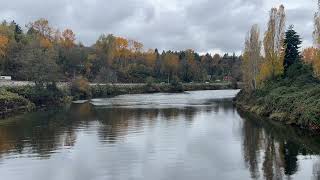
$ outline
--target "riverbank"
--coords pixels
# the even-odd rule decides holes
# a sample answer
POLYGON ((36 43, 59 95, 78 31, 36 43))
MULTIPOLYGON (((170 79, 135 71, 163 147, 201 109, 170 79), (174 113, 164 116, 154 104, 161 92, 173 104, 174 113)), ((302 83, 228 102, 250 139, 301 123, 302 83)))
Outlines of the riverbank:
POLYGON ((167 93, 202 90, 234 89, 238 87, 230 83, 194 83, 184 84, 180 83, 176 84, 91 84, 85 88, 82 87, 75 91, 74 91, 70 85, 66 84, 51 85, 45 88, 38 88, 32 85, 17 85, 16 82, 14 86, 6 86, 1 88, 4 93, 0 93, 0 100, 7 103, 1 103, 0 112, 0 116, 1 118, 21 113, 33 111, 39 109, 61 106, 72 102, 72 100, 85 100, 95 98, 106 98, 119 95, 128 94, 161 93, 159 92, 167 93))
POLYGON ((288 79, 281 79, 266 83, 264 87, 251 93, 247 93, 244 91, 240 92, 235 99, 236 106, 243 111, 252 113, 262 117, 265 117, 272 120, 281 122, 288 125, 298 126, 300 128, 315 131, 320 129, 320 84, 318 80, 308 77, 299 76, 299 77, 288 79))

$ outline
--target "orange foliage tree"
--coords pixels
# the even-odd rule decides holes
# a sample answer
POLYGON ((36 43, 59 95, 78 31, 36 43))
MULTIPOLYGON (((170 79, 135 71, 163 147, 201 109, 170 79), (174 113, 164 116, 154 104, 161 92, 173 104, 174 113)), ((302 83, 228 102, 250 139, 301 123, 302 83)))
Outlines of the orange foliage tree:
POLYGON ((6 36, 2 35, 0 35, 0 57, 2 57, 6 56, 7 47, 9 42, 9 40, 6 36))

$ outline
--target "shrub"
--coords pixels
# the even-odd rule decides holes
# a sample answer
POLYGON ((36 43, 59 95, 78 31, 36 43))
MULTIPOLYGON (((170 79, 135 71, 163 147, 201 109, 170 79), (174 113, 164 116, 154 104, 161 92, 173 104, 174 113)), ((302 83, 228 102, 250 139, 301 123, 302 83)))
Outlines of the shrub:
POLYGON ((84 99, 88 99, 91 98, 91 92, 90 85, 87 79, 80 77, 76 79, 72 82, 71 89, 71 95, 72 95, 74 100, 84 99))
POLYGON ((18 110, 21 111, 30 111, 34 108, 34 104, 30 102, 30 101, 23 97, 18 95, 18 94, 10 92, 6 90, 2 89, 0 89, 0 111, 2 112, 6 112, 10 111, 14 112, 18 110))
POLYGON ((146 84, 144 88, 144 92, 150 93, 154 93, 159 92, 161 91, 159 86, 155 84, 154 83, 154 79, 152 77, 148 77, 146 80, 146 84))
POLYGON ((64 104, 67 98, 67 92, 65 92, 57 88, 56 84, 52 83, 53 84, 49 84, 45 87, 41 86, 29 86, 11 87, 5 88, 10 92, 15 93, 27 99, 33 103, 37 106, 48 105, 59 105, 64 104))
POLYGON ((175 75, 172 79, 171 84, 170 82, 171 88, 171 92, 182 92, 184 91, 183 86, 178 77, 176 76, 175 75))
POLYGON ((92 86, 91 89, 91 96, 94 98, 104 98, 109 96, 113 94, 114 92, 114 90, 112 86, 108 85, 95 85, 97 86, 92 86))

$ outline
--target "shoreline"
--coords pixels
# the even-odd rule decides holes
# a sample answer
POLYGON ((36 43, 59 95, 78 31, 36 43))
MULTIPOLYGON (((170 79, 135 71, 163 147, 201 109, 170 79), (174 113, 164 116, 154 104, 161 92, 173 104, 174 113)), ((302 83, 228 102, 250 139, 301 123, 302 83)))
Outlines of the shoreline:
MULTIPOLYGON (((32 88, 32 86, 23 86, 5 87, 1 87, 8 91, 16 94, 17 96, 26 98, 30 103, 34 105, 34 108, 28 110, 23 106, 15 106, 12 108, 2 108, 5 110, 0 110, 0 120, 10 117, 40 110, 44 110, 57 107, 61 107, 70 104, 74 101, 80 100, 81 101, 89 101, 96 98, 109 98, 114 97, 119 95, 136 94, 142 94, 165 93, 182 93, 186 91, 214 90, 227 90, 238 89, 231 83, 211 83, 207 84, 203 83, 192 83, 188 84, 182 84, 182 89, 174 89, 171 85, 167 84, 154 84, 150 85, 144 84, 116 84, 112 85, 106 84, 103 85, 97 84, 91 86, 91 91, 92 95, 90 98, 80 99, 74 99, 74 97, 69 94, 61 99, 56 99, 57 103, 44 102, 47 104, 37 104, 31 100, 27 98, 25 92, 24 92, 26 88, 32 88)), ((62 89, 66 87, 58 87, 62 89)))
POLYGON ((307 125, 298 124, 297 122, 294 122, 287 117, 287 115, 291 113, 289 112, 269 112, 265 111, 263 106, 266 106, 264 105, 259 105, 259 103, 253 97, 249 95, 245 95, 245 93, 241 92, 233 99, 234 104, 239 111, 241 112, 250 114, 257 118, 260 118, 266 121, 268 121, 280 123, 284 125, 284 126, 288 126, 300 129, 301 130, 306 131, 312 133, 319 134, 320 126, 317 125, 309 122, 309 124, 307 125))

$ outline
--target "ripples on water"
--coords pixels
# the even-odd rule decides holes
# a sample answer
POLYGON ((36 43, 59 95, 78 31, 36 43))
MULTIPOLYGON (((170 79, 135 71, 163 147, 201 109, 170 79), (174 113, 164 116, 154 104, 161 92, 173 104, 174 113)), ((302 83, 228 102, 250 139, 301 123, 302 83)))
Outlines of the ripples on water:
POLYGON ((36 180, 61 180, 118 179, 241 179, 319 179, 320 165, 319 155, 320 151, 320 145, 319 138, 308 136, 298 130, 239 114, 232 104, 231 100, 238 91, 226 90, 222 91, 200 91, 181 94, 166 94, 126 95, 108 99, 96 99, 89 103, 72 105, 63 109, 44 112, 33 113, 0 121, 0 179, 11 180, 25 179, 36 180))

